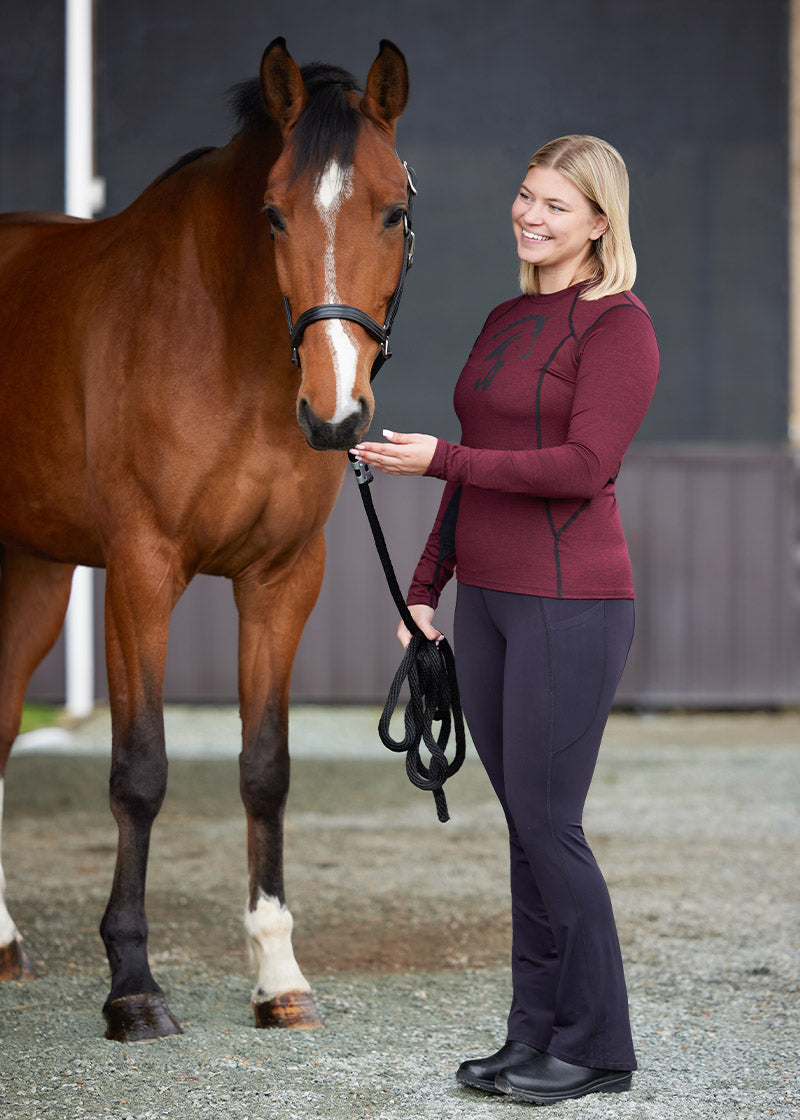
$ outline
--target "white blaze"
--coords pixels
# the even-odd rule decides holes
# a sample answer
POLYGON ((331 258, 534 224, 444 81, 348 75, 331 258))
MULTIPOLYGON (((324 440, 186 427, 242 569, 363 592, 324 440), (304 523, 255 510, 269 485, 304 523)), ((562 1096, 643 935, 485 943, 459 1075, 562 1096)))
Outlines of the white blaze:
MULTIPOLYGON (((339 303, 336 278, 335 247, 336 221, 342 201, 352 195, 352 172, 344 169, 333 159, 322 174, 315 197, 315 206, 324 225, 326 240, 324 256, 325 303, 339 303)), ((353 395, 357 369, 358 349, 354 341, 349 327, 342 320, 332 319, 322 321, 329 342, 336 378, 336 410, 331 420, 333 424, 348 418, 357 408, 353 395)))
POLYGON ((310 992, 310 986, 297 965, 291 943, 293 921, 290 911, 275 898, 262 893, 254 910, 246 909, 244 920, 251 960, 257 968, 257 979, 252 998, 254 1003, 261 1003, 288 992, 310 992))
MULTIPOLYGON (((3 871, 1 853, 0 856, 0 948, 7 946, 16 940, 19 935, 5 905, 5 879, 3 871)), ((4 780, 0 777, 0 839, 2 835, 2 829, 4 794, 4 780)))

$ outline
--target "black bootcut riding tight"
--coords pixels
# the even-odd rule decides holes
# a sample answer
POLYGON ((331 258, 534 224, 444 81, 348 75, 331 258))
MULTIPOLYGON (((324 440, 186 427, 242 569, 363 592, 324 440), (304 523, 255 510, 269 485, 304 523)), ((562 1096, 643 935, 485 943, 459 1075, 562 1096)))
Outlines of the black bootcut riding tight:
POLYGON ((505 813, 509 828, 513 939, 512 950, 513 998, 508 1021, 508 1037, 575 1064, 597 1068, 630 1070, 636 1066, 631 1037, 626 989, 618 937, 607 886, 583 833, 582 816, 603 732, 633 636, 634 604, 628 599, 555 599, 496 591, 459 584, 454 633, 459 686, 470 731, 481 759, 505 813))

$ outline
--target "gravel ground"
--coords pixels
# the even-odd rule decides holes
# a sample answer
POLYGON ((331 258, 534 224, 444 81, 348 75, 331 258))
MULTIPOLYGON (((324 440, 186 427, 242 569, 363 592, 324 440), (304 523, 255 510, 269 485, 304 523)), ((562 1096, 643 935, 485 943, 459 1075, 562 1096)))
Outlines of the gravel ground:
MULTIPOLYGON (((0 1120, 281 1120, 285 1118, 408 1120, 520 1116, 529 1106, 459 1088, 453 1075, 461 1059, 492 1051, 502 1041, 508 998, 508 904, 503 823, 474 756, 447 787, 452 821, 439 826, 430 796, 409 787, 401 760, 377 744, 374 710, 301 708, 292 711, 293 783, 287 823, 287 875, 298 959, 312 983, 326 1026, 317 1032, 255 1031, 248 1008, 250 981, 240 922, 244 891, 244 823, 236 789, 237 720, 232 709, 170 709, 167 714, 171 789, 154 835, 148 898, 154 968, 185 1034, 156 1042, 123 1045, 103 1040, 100 1012, 108 974, 97 930, 113 869, 114 829, 106 804, 108 723, 102 711, 72 733, 24 739, 9 767, 4 848, 9 901, 38 972, 38 980, 0 985, 0 1120)), ((624 951, 640 1068, 631 1094, 591 1097, 550 1107, 553 1117, 680 1120, 792 1118, 800 1116, 798 1073, 800 938, 797 865, 800 717, 796 714, 612 716, 585 824, 611 887, 624 951)))

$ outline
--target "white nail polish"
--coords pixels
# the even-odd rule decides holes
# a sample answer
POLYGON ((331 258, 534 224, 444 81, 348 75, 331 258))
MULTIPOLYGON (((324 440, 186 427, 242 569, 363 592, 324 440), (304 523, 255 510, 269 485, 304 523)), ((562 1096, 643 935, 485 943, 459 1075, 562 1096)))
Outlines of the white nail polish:
POLYGON ((391 430, 385 429, 383 429, 383 435, 388 439, 389 439, 393 438, 394 434, 391 430))

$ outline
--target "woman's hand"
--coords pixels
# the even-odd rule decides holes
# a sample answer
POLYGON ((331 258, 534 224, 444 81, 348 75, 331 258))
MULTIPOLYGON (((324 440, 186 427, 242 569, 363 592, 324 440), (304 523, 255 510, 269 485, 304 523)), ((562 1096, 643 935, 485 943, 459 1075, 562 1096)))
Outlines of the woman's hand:
MULTIPOLYGON (((408 611, 426 638, 437 640, 441 639, 442 635, 432 624, 434 616, 434 608, 423 604, 409 605, 408 611)), ((411 640, 411 633, 402 621, 398 626, 397 637, 405 649, 411 640)))
POLYGON ((396 475, 424 475, 433 457, 438 442, 436 437, 423 434, 409 434, 395 433, 385 429, 383 433, 389 443, 364 442, 357 445, 352 449, 358 459, 383 472, 396 475))

